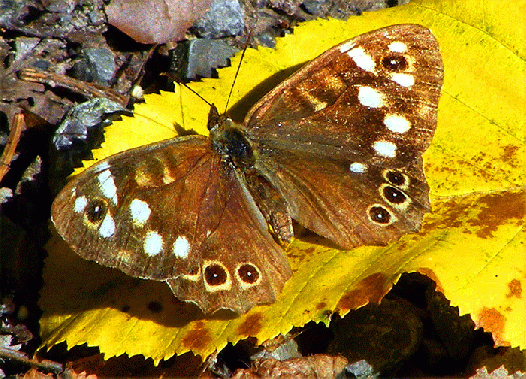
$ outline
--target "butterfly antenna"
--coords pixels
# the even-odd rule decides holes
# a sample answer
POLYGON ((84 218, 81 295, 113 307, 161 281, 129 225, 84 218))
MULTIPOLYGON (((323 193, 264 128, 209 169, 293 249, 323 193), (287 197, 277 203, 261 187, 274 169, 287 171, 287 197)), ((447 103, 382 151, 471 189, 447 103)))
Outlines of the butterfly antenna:
POLYGON ((251 29, 248 34, 246 42, 241 55, 240 59, 230 90, 225 107, 224 112, 225 113, 227 111, 230 99, 232 95, 233 91, 240 69, 242 62, 243 62, 245 53, 252 38, 252 34, 253 30, 251 29))
POLYGON ((180 82, 179 84, 183 86, 193 93, 202 100, 208 105, 211 107, 215 106, 214 105, 208 101, 202 96, 186 84, 187 83, 180 82))

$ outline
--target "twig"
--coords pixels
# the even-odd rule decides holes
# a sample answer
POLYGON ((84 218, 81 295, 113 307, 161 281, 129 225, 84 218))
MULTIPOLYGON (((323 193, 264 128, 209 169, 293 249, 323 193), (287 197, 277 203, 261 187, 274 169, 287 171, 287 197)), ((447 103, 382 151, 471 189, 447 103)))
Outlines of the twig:
POLYGON ((89 98, 94 97, 103 97, 120 104, 125 108, 129 100, 126 97, 109 88, 93 83, 88 83, 63 75, 27 68, 19 71, 18 75, 21 80, 40 83, 49 85, 53 87, 63 87, 82 94, 89 98))
POLYGON ((22 129, 25 123, 23 114, 19 113, 14 115, 12 125, 5 148, 0 159, 0 181, 3 179, 9 168, 14 156, 16 148, 20 139, 22 129))
POLYGON ((32 367, 52 373, 57 374, 63 371, 63 366, 59 363, 47 360, 39 361, 34 359, 30 359, 26 354, 18 351, 2 347, 0 347, 0 358, 12 360, 23 363, 32 367))

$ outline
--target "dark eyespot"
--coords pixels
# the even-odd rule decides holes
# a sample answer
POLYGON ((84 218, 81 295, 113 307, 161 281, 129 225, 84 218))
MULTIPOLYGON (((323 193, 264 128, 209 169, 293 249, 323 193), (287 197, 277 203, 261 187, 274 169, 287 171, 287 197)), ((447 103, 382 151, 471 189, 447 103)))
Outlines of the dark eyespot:
POLYGON ((406 180, 405 176, 401 173, 397 171, 388 171, 386 174, 386 179, 392 184, 398 186, 402 186, 405 184, 406 180))
POLYGON ((388 186, 387 186, 383 188, 383 194, 386 199, 391 203, 400 204, 405 202, 407 198, 407 196, 401 191, 396 188, 388 186))
POLYGON ((107 206, 106 202, 101 199, 94 199, 89 202, 87 206, 85 211, 87 219, 92 223, 96 223, 102 220, 105 216, 107 212, 107 206))
POLYGON ((402 56, 396 55, 391 55, 393 56, 388 56, 383 58, 382 61, 382 66, 387 69, 391 71, 401 71, 405 70, 408 66, 408 64, 406 58, 402 56))
POLYGON ((374 206, 369 209, 369 213, 370 219, 374 222, 385 225, 389 224, 390 220, 391 220, 391 216, 388 210, 382 207, 378 206, 374 206))
POLYGON ((225 270, 222 266, 215 264, 206 267, 204 271, 204 277, 207 283, 211 286, 217 286, 226 283, 228 276, 225 270))
POLYGON ((248 284, 252 284, 256 282, 259 278, 260 274, 256 267, 251 264, 243 264, 238 268, 238 272, 239 278, 243 281, 248 284))

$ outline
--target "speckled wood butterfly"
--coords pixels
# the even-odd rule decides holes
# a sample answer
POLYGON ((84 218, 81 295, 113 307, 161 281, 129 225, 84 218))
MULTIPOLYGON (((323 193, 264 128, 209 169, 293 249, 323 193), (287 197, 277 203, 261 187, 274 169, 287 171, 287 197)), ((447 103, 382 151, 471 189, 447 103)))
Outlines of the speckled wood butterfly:
POLYGON ((438 103, 443 77, 443 67, 437 42, 429 30, 419 25, 395 25, 364 34, 335 46, 306 65, 263 97, 248 113, 243 124, 237 125, 211 108, 208 125, 210 136, 184 136, 126 151, 108 158, 88 169, 65 187, 52 206, 52 219, 58 231, 80 256, 123 271, 131 276, 166 281, 177 298, 195 303, 206 313, 224 308, 244 313, 256 304, 273 302, 292 272, 280 243, 290 241, 293 236, 292 219, 345 249, 366 244, 385 244, 408 232, 417 231, 430 207, 422 159, 436 128, 438 103))

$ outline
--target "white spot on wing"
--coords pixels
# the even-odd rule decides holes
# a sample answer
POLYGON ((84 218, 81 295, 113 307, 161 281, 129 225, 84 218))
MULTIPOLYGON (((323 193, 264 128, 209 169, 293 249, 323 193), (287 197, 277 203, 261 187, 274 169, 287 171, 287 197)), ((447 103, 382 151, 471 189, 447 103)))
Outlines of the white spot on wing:
POLYGON ((96 172, 101 172, 109 169, 110 167, 109 163, 107 161, 103 161, 99 163, 98 164, 96 167, 96 172))
POLYGON ((173 245, 173 252, 175 256, 181 258, 186 259, 190 250, 190 245, 186 237, 184 236, 179 236, 176 240, 173 245))
POLYGON ((99 234, 103 237, 107 238, 113 236, 115 232, 115 224, 113 219, 110 214, 111 213, 107 213, 100 226, 99 230, 99 234))
POLYGON ((363 48, 357 47, 347 52, 348 56, 352 58, 357 65, 359 67, 366 71, 370 72, 374 72, 375 68, 375 63, 371 56, 367 54, 363 48))
POLYGON ((407 46, 405 43, 398 41, 392 41, 388 46, 389 50, 392 52, 401 53, 405 53, 407 50, 407 46))
POLYGON ((158 255, 162 251, 163 245, 163 240, 162 236, 158 233, 154 231, 148 231, 145 238, 143 246, 144 252, 148 255, 152 257, 158 255))
POLYGON ((354 173, 364 173, 367 169, 366 165, 365 165, 362 163, 356 162, 354 162, 350 164, 350 171, 354 173))
POLYGON ((404 133, 408 131, 411 127, 411 123, 403 116, 392 114, 387 114, 384 119, 384 123, 389 130, 396 133, 404 133))
POLYGON ((74 204, 74 211, 77 213, 83 212, 88 203, 86 196, 81 196, 77 198, 76 197, 74 204))
POLYGON ((369 87, 359 87, 358 99, 362 105, 368 107, 377 108, 383 105, 383 97, 381 93, 377 90, 373 88, 369 87))
POLYGON ((397 148, 395 144, 391 142, 385 141, 375 141, 373 145, 374 150, 380 155, 383 156, 392 158, 396 156, 396 150, 397 148))
POLYGON ((410 87, 414 85, 414 76, 409 74, 401 73, 395 73, 391 74, 391 79, 400 85, 404 87, 410 87))
POLYGON ((350 50, 355 46, 355 43, 353 41, 349 41, 341 45, 339 49, 341 53, 345 53, 350 50))
POLYGON ((138 199, 135 199, 131 202, 129 207, 133 222, 135 226, 144 226, 149 217, 151 213, 151 210, 146 202, 138 199))
POLYGON ((114 179, 110 170, 103 171, 99 174, 98 178, 99 184, 99 188, 103 194, 107 198, 112 199, 113 203, 117 205, 117 188, 115 184, 114 179))

